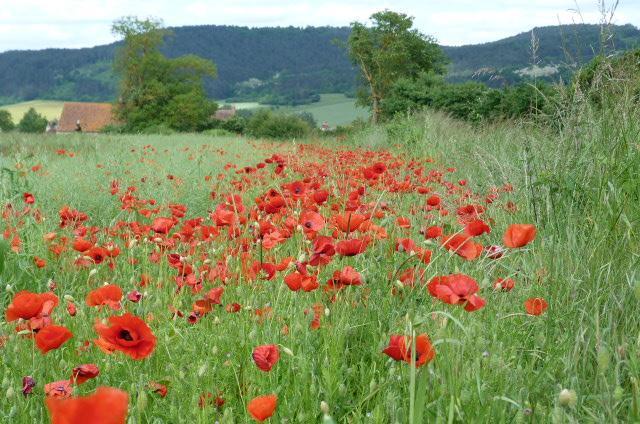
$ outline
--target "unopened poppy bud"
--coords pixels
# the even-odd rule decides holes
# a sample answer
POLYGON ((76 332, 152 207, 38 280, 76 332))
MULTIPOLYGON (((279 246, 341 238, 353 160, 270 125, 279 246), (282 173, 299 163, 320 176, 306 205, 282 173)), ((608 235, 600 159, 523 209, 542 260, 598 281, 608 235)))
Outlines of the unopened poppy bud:
POLYGON ((212 262, 211 259, 205 259, 203 262, 203 264, 209 265, 212 262))
POLYGON ((303 229, 302 225, 297 225, 296 228, 297 231, 303 231, 303 229))
POLYGON ((294 355, 294 354, 291 349, 290 349, 286 347, 282 347, 282 351, 286 354, 293 357, 294 355))
POLYGON ((404 288, 404 284, 400 280, 396 280, 394 283, 394 284, 398 289, 402 289, 404 288))
POLYGON ((563 389, 560 393, 558 397, 559 404, 562 406, 566 406, 571 407, 575 406, 575 405, 577 401, 577 396, 576 391, 567 389, 563 389))
POLYGON ((137 239, 132 239, 128 242, 127 247, 130 249, 134 247, 137 243, 137 239))
POLYGON ((324 424, 335 424, 335 420, 329 415, 328 414, 324 414, 322 422, 324 424))
POLYGON ((327 316, 327 318, 330 314, 330 310, 329 308, 325 308, 324 311, 325 316, 327 316))
POLYGON ((139 412, 143 412, 146 408, 148 403, 147 398, 146 391, 144 390, 140 390, 140 391, 137 398, 136 407, 139 412))
POLYGON ((75 302, 75 300, 71 295, 65 294, 67 295, 63 295, 65 296, 63 297, 65 301, 70 302, 75 302))
POLYGON ((18 331, 16 334, 20 336, 25 335, 31 334, 33 332, 30 330, 20 330, 22 331, 18 331))
POLYGON ((298 257, 297 261, 301 263, 305 262, 306 258, 306 254, 305 253, 301 253, 298 257))
POLYGON ((163 240, 163 239, 159 237, 155 237, 153 240, 153 242, 157 243, 161 243, 163 240))
POLYGON ((6 392, 6 398, 8 399, 12 399, 15 393, 13 386, 9 386, 9 387, 6 392))
MULTIPOLYGON (((89 277, 91 277, 97 273, 98 271, 98 270, 94 268, 89 271, 89 277)), ((84 257, 90 259, 92 258, 84 257)))
POLYGON ((219 317, 216 316, 215 318, 214 316, 213 323, 217 325, 218 323, 219 325, 221 321, 220 321, 219 317))
POLYGON ((207 365, 205 362, 198 370, 198 376, 201 377, 206 373, 207 369, 207 365))
POLYGON ((321 401, 320 404, 320 409, 323 414, 328 414, 329 412, 329 406, 326 401, 321 401))
POLYGON ((255 338, 257 334, 256 335, 256 331, 254 328, 248 335, 249 338, 251 339, 255 339, 255 338))
POLYGON ((13 288, 12 287, 10 284, 7 284, 5 288, 7 292, 11 292, 13 288))

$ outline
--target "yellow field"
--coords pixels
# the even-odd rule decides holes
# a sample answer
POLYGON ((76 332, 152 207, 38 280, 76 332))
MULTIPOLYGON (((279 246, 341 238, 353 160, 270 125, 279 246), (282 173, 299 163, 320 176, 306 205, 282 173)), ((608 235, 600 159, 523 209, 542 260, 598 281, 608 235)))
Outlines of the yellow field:
POLYGON ((10 105, 0 106, 0 109, 8 110, 11 114, 15 123, 18 123, 22 117, 31 107, 35 108, 37 112, 45 116, 48 120, 59 119, 63 108, 63 101, 34 100, 32 101, 18 103, 10 105))

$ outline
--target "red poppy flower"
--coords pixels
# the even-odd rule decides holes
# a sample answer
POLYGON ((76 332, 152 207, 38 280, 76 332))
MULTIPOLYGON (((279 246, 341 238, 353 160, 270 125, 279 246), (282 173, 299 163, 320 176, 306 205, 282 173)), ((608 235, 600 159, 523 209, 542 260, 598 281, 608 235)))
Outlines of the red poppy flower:
POLYGON ((88 396, 80 397, 72 397, 65 399, 59 399, 52 397, 47 397, 45 400, 50 416, 52 424, 69 424, 73 423, 94 424, 125 424, 128 410, 128 394, 118 389, 107 387, 99 387, 96 392, 88 396))
POLYGON ((79 252, 85 252, 92 248, 94 244, 94 243, 91 242, 83 238, 76 238, 74 241, 73 245, 73 249, 79 252))
POLYGON ((316 212, 312 211, 305 211, 300 215, 300 219, 299 221, 303 228, 304 232, 317 232, 323 229, 325 225, 325 220, 321 215, 316 212))
MULTIPOLYGON (((412 340, 410 336, 396 335, 392 335, 388 346, 382 351, 396 361, 404 361, 410 364, 412 361, 411 355, 412 351, 412 340)), ((431 361, 435 356, 435 351, 427 334, 421 334, 416 337, 415 344, 415 364, 417 368, 424 365, 431 361)))
POLYGON ((84 252, 84 255, 92 260, 95 264, 99 264, 103 262, 107 258, 111 255, 109 251, 103 247, 95 246, 90 249, 84 252))
POLYGON ((315 275, 302 274, 302 273, 296 271, 286 276, 284 279, 285 284, 293 291, 297 291, 301 289, 306 292, 312 291, 318 288, 319 284, 315 275))
POLYGON ((314 241, 314 249, 309 261, 309 265, 314 266, 326 265, 331 261, 333 256, 335 253, 335 247, 333 243, 333 239, 331 237, 323 236, 318 236, 314 241))
POLYGON ((482 245, 473 241, 470 236, 461 234, 457 234, 450 236, 443 236, 443 240, 442 245, 448 250, 453 251, 458 255, 468 260, 473 260, 478 258, 481 256, 483 249, 482 245))
POLYGON ((276 394, 269 395, 259 396, 251 400, 247 406, 248 411, 255 421, 261 422, 265 421, 273 415, 277 406, 278 399, 276 394))
POLYGON ((509 278, 505 279, 501 278, 498 278, 494 284, 494 289, 498 290, 507 291, 511 291, 515 286, 515 282, 513 279, 509 278))
POLYGON ((470 277, 464 274, 450 274, 452 275, 434 277, 428 284, 427 287, 430 294, 446 303, 453 305, 464 305, 465 310, 469 312, 478 310, 485 306, 486 301, 475 294, 479 289, 477 282, 470 277))
POLYGON ((35 258, 34 256, 34 264, 39 268, 44 268, 48 262, 44 259, 36 256, 35 258))
POLYGON ((75 384, 80 385, 89 380, 94 378, 98 376, 100 372, 98 367, 94 364, 84 364, 73 368, 72 375, 70 381, 75 384))
POLYGON ((438 238, 443 235, 443 231, 442 227, 436 226, 432 226, 427 228, 424 234, 426 239, 434 239, 438 238))
POLYGON ((272 344, 270 345, 264 345, 256 347, 253 351, 252 356, 254 361, 259 369, 266 372, 270 371, 275 365, 278 361, 280 356, 279 349, 277 345, 272 344))
POLYGON ((109 284, 90 291, 86 298, 86 304, 91 307, 96 306, 100 307, 105 305, 109 306, 113 310, 119 310, 121 307, 120 302, 124 293, 119 286, 113 284, 109 284))
POLYGON ((69 398, 73 393, 73 386, 69 380, 62 380, 60 381, 53 382, 45 385, 44 390, 46 396, 59 399, 69 398))
POLYGON ((536 229, 535 225, 531 224, 513 224, 509 226, 504 235, 503 240, 506 246, 510 248, 517 248, 522 247, 528 244, 534 240, 536 236, 536 229))
POLYGON ((19 291, 14 297, 12 302, 7 308, 5 312, 5 317, 8 322, 14 321, 20 318, 27 320, 39 316, 46 310, 49 312, 57 305, 59 301, 57 296, 50 292, 40 294, 27 291, 19 291))
POLYGON ((348 233, 358 230, 360 226, 366 219, 364 215, 348 212, 343 214, 334 216, 334 221, 338 229, 339 229, 343 232, 348 233))
POLYGON ((32 193, 24 192, 23 195, 24 202, 28 204, 32 204, 35 203, 35 198, 32 193))
POLYGON ((156 345, 156 337, 146 323, 138 317, 129 313, 119 316, 113 316, 108 319, 110 325, 108 326, 99 322, 95 325, 95 329, 99 336, 95 343, 104 351, 110 353, 117 350, 122 352, 134 359, 139 360, 146 358, 152 353, 156 345))
POLYGON ((336 248, 336 252, 343 256, 354 256, 363 253, 367 248, 370 241, 371 240, 367 237, 360 239, 356 239, 342 240, 337 243, 336 248))
POLYGON ((48 325, 36 332, 35 341, 36 345, 40 351, 44 354, 51 350, 57 349, 63 344, 70 339, 74 335, 66 327, 54 325, 48 325))
POLYGON ((480 220, 475 220, 468 222, 465 226, 465 233, 470 236, 474 237, 479 236, 483 234, 488 234, 491 232, 491 228, 484 221, 480 220))
POLYGON ((154 219, 151 228, 155 233, 162 234, 168 234, 171 229, 175 224, 174 220, 172 218, 162 217, 158 217, 154 219))
POLYGON ((548 307, 548 303, 543 298, 538 297, 532 298, 526 300, 524 304, 526 312, 530 315, 536 316, 540 315, 546 311, 548 307))

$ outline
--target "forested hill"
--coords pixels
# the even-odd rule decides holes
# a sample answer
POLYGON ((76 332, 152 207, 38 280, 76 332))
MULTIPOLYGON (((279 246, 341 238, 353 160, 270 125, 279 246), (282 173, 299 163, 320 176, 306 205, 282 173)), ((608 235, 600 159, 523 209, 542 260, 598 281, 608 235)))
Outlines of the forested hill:
MULTIPOLYGON (((208 91, 215 98, 234 98, 240 100, 260 100, 271 103, 301 103, 312 101, 317 93, 330 92, 353 92, 358 74, 342 50, 333 40, 346 40, 350 28, 322 27, 298 28, 252 28, 229 26, 189 26, 173 28, 173 35, 167 38, 164 50, 167 55, 173 57, 185 54, 194 54, 213 60, 218 68, 218 79, 208 82, 208 91)), ((585 63, 599 51, 600 27, 596 25, 569 25, 538 28, 534 30, 538 46, 536 57, 537 68, 532 68, 531 32, 484 44, 443 48, 452 61, 449 78, 454 81, 477 79, 496 85, 510 83, 533 76, 555 79, 570 72, 572 62, 585 63)), ((115 98, 117 81, 112 71, 112 62, 117 43, 85 49, 50 49, 35 51, 12 51, 0 53, 0 104, 34 99, 89 100, 111 101, 115 98)), ((610 44, 618 51, 640 46, 640 30, 631 25, 614 27, 610 44)))

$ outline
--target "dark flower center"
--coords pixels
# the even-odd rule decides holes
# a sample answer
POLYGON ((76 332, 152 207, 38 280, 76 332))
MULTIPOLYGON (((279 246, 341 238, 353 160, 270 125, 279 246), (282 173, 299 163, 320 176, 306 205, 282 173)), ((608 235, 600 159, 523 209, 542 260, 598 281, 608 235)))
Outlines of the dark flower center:
POLYGON ((120 338, 127 341, 133 341, 133 338, 128 330, 124 329, 119 332, 119 338, 120 338))

